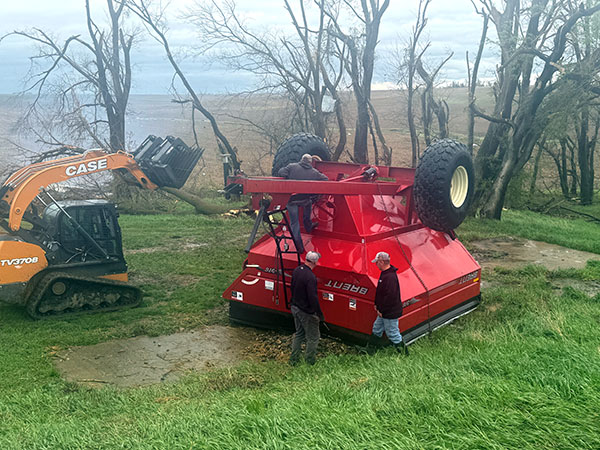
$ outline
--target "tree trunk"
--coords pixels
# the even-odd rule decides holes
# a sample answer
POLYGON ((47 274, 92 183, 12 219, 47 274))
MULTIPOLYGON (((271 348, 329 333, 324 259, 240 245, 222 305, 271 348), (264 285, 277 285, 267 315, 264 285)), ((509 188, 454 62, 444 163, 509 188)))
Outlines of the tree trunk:
POLYGON ((557 160, 559 171, 559 176, 561 188, 564 197, 567 199, 569 198, 568 171, 569 172, 567 165, 567 145, 566 140, 561 140, 561 147, 560 164, 557 160))
POLYGON ((511 151, 508 157, 504 162, 501 169, 492 186, 492 188, 485 204, 481 210, 481 216, 490 219, 500 220, 507 190, 513 175, 515 164, 511 151))
POLYGON ((449 119, 449 108, 447 102, 444 100, 440 100, 438 107, 435 112, 436 116, 438 119, 438 125, 439 129, 438 138, 440 139, 444 139, 449 137, 449 127, 448 123, 449 119))
POLYGON ((470 69, 468 66, 468 51, 467 54, 467 67, 469 74, 468 81, 469 79, 468 94, 468 131, 468 142, 467 146, 471 155, 473 155, 474 139, 474 134, 475 116, 472 107, 475 101, 475 92, 477 84, 478 72, 480 62, 485 44, 487 33, 489 18, 488 14, 483 14, 483 19, 484 19, 478 51, 475 59, 472 73, 470 73, 470 69))
POLYGON ((347 139, 346 133, 347 134, 343 113, 343 106, 341 101, 338 96, 335 100, 335 112, 338 125, 339 133, 339 138, 338 143, 332 156, 332 161, 337 161, 341 155, 346 145, 347 139))
POLYGON ((573 198, 577 197, 577 193, 579 184, 579 179, 575 157, 574 146, 567 143, 567 147, 569 151, 569 158, 571 169, 571 174, 570 197, 573 198))
POLYGON ((542 153, 545 145, 543 141, 538 145, 538 151, 535 157, 531 180, 529 190, 529 197, 532 197, 534 193, 538 174, 539 170, 539 165, 542 153))
POLYGON ((217 205, 207 202, 200 197, 196 195, 182 190, 169 187, 162 187, 161 189, 182 200, 194 206, 196 214, 220 214, 225 212, 230 208, 223 205, 217 205))
POLYGON ((369 115, 367 102, 362 101, 357 104, 357 111, 358 115, 356 123, 354 150, 354 158, 355 162, 364 164, 368 163, 368 149, 367 145, 368 137, 369 115))
POLYGON ((580 177, 580 202, 583 206, 592 204, 593 198, 594 183, 593 174, 593 159, 589 156, 594 153, 590 151, 590 141, 588 140, 589 124, 589 107, 586 105, 582 107, 579 122, 579 126, 577 126, 577 136, 578 158, 580 177))
POLYGON ((419 144, 417 135, 414 115, 413 108, 413 99, 414 93, 411 80, 409 84, 407 95, 408 96, 407 103, 407 118, 411 140, 411 167, 414 168, 417 166, 417 162, 419 157, 419 144))
POLYGON ((421 93, 421 112, 423 128, 424 137, 425 145, 428 146, 431 144, 431 131, 430 129, 432 120, 431 113, 431 105, 428 101, 429 97, 429 92, 427 88, 421 93))

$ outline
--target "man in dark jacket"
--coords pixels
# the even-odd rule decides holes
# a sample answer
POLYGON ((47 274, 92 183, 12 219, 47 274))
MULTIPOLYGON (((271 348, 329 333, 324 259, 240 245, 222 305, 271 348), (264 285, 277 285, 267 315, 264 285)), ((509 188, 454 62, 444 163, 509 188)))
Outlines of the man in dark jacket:
POLYGON ((320 337, 319 323, 324 319, 318 300, 317 287, 317 280, 313 272, 320 257, 318 253, 310 251, 306 256, 306 263, 299 266, 293 271, 291 285, 292 296, 291 305, 291 311, 294 318, 295 328, 296 331, 293 338, 290 364, 295 365, 300 361, 301 353, 301 346, 302 342, 306 341, 305 359, 308 364, 315 364, 317 349, 320 337))
POLYGON ((384 331, 389 339, 400 353, 408 355, 408 349, 404 343, 402 336, 399 330, 399 319, 402 315, 403 308, 400 293, 400 288, 397 275, 397 268, 391 265, 389 253, 384 252, 379 252, 373 260, 381 272, 377 286, 375 296, 375 309, 377 313, 377 317, 373 325, 372 334, 378 338, 382 337, 384 331))
MULTIPOLYGON (((303 221, 306 232, 310 232, 318 223, 311 223, 312 202, 312 198, 311 194, 295 194, 290 197, 287 206, 289 214, 291 231, 297 251, 303 254, 304 248, 300 232, 299 213, 299 208, 303 207, 303 221)), ((323 181, 328 180, 327 176, 312 167, 312 156, 309 154, 304 154, 299 162, 289 164, 279 170, 278 175, 287 179, 323 181)))

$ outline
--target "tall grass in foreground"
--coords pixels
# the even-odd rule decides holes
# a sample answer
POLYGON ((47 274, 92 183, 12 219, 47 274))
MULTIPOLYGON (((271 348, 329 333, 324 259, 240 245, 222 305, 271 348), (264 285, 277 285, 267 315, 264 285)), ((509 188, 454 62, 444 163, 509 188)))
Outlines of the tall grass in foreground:
MULTIPOLYGON (((240 251, 252 222, 245 220, 228 220, 190 216, 159 216, 151 217, 123 217, 124 233, 135 282, 141 284, 147 296, 143 307, 127 312, 31 323, 20 308, 0 306, 0 448, 307 448, 357 449, 436 448, 556 448, 565 449, 600 448, 600 294, 592 298, 573 288, 559 289, 553 284, 558 278, 600 279, 600 265, 591 262, 585 270, 551 272, 532 266, 517 270, 497 270, 489 275, 491 287, 484 291, 480 309, 412 345, 410 358, 403 358, 389 348, 372 357, 353 354, 326 357, 313 366, 292 368, 278 362, 244 363, 237 367, 203 374, 191 374, 178 383, 135 389, 88 389, 62 381, 52 367, 47 347, 90 343, 141 333, 155 334, 206 323, 206 312, 220 303, 220 292, 238 272, 244 254, 240 251)), ((505 232, 470 223, 467 232, 477 238, 505 232)), ((578 236, 580 227, 576 224, 572 235, 578 236)))

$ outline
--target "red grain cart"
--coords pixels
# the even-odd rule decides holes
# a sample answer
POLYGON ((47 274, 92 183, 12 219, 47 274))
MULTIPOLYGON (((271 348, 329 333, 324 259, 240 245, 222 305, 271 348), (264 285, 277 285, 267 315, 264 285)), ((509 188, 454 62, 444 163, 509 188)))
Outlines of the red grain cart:
POLYGON ((291 193, 308 193, 318 195, 312 211, 312 219, 320 224, 310 234, 301 229, 305 251, 316 251, 322 256, 314 272, 318 280, 318 292, 326 323, 326 333, 342 335, 354 341, 364 341, 370 334, 376 315, 373 305, 376 286, 380 272, 371 261, 380 250, 390 254, 392 264, 397 267, 404 312, 399 321, 399 327, 407 343, 473 310, 480 301, 480 266, 457 239, 453 231, 465 217, 473 190, 473 165, 465 146, 449 139, 436 142, 425 151, 417 169, 350 164, 327 161, 329 154, 324 142, 315 136, 300 134, 288 139, 277 152, 272 173, 290 162, 297 162, 304 153, 316 154, 324 161, 314 161, 315 168, 327 175, 329 181, 301 181, 270 177, 232 177, 227 190, 252 194, 253 206, 259 213, 246 250, 249 254, 241 274, 222 295, 230 304, 231 322, 269 328, 293 328, 290 306, 290 283, 292 270, 303 260, 304 255, 297 252, 291 235, 286 206, 291 193), (262 224, 266 233, 253 244, 257 231, 262 224))

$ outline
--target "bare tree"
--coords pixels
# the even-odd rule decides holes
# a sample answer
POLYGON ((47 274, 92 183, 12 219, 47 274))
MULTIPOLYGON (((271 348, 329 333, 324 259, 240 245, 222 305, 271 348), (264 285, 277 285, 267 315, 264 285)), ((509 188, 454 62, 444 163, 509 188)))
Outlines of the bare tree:
POLYGON ((531 199, 534 194, 539 171, 540 163, 543 152, 546 147, 546 143, 545 139, 543 139, 537 143, 538 147, 536 154, 534 158, 534 163, 529 189, 529 198, 531 199))
POLYGON ((288 0, 282 2, 294 30, 294 36, 267 30, 254 29, 237 11, 235 2, 230 0, 212 1, 194 6, 189 12, 186 17, 197 27, 202 41, 201 51, 212 52, 213 57, 233 70, 249 72, 260 77, 258 85, 254 87, 252 93, 264 92, 283 93, 292 101, 296 108, 296 114, 290 119, 290 124, 297 120, 305 131, 309 131, 325 139, 329 135, 328 116, 322 107, 325 96, 328 92, 335 101, 335 112, 339 133, 338 144, 333 156, 339 156, 345 144, 346 130, 342 110, 342 100, 337 90, 342 78, 341 62, 348 50, 331 39, 326 32, 329 21, 324 12, 325 0, 315 0, 316 15, 307 9, 313 2, 299 0, 294 4, 288 0))
MULTIPOLYGON (((570 74, 575 84, 575 90, 579 93, 573 97, 578 99, 580 107, 574 117, 574 125, 576 137, 580 180, 580 200, 583 205, 592 204, 594 191, 594 155, 600 129, 600 106, 598 100, 600 93, 594 84, 594 78, 600 71, 600 28, 594 27, 590 17, 585 17, 581 20, 578 32, 573 33, 571 41, 575 60, 575 67, 570 74)), ((578 7, 569 2, 571 10, 578 7)))
MULTIPOLYGON (((90 11, 90 1, 85 0, 88 39, 75 34, 62 42, 52 37, 50 32, 36 28, 29 31, 15 31, 4 36, 0 40, 12 35, 25 37, 38 45, 39 53, 32 58, 32 67, 25 93, 35 92, 34 100, 28 110, 23 123, 30 126, 40 142, 48 145, 61 147, 74 142, 64 142, 67 140, 82 144, 91 140, 97 145, 114 150, 125 149, 125 118, 131 86, 131 50, 134 40, 134 31, 126 32, 123 26, 126 1, 106 0, 110 27, 103 29, 93 18, 90 11), (49 111, 47 98, 54 98, 54 111, 49 111)), ((57 150, 50 150, 53 155, 57 150)))
MULTIPOLYGON (((570 172, 567 163, 567 152, 571 149, 566 138, 561 139, 558 141, 558 145, 551 145, 556 143, 556 141, 548 143, 544 137, 538 144, 540 156, 543 150, 552 158, 556 166, 562 194, 566 199, 570 198, 570 194, 568 181, 568 177, 570 172)), ((535 180, 532 181, 530 192, 533 192, 535 180)), ((575 180, 576 178, 576 174, 571 174, 575 180)), ((537 155, 535 160, 539 162, 537 155)))
POLYGON ((449 130, 448 126, 449 116, 449 108, 447 102, 443 99, 436 99, 434 96, 434 90, 435 80, 441 69, 449 60, 453 55, 452 51, 441 63, 430 72, 425 69, 421 57, 417 60, 416 65, 417 72, 424 83, 424 87, 421 94, 422 116, 424 135, 426 145, 430 145, 432 141, 432 125, 434 115, 437 119, 438 127, 437 135, 433 138, 442 139, 449 137, 449 130))
POLYGON ((430 44, 428 43, 420 48, 419 45, 419 40, 426 26, 427 22, 426 13, 431 0, 420 0, 415 24, 412 29, 412 33, 407 45, 404 66, 406 73, 407 101, 407 118, 411 140, 411 166, 416 167, 418 159, 420 155, 419 141, 416 128, 415 115, 413 108, 414 104, 414 98, 417 88, 415 81, 415 77, 417 70, 417 62, 428 48, 430 44))
POLYGON ((483 17, 483 24, 480 42, 472 70, 469 63, 469 57, 468 52, 466 52, 468 83, 468 104, 469 106, 467 111, 468 117, 468 141, 467 146, 471 155, 473 155, 474 137, 474 132, 475 116, 472 106, 476 100, 475 96, 479 67, 485 45, 489 21, 489 16, 482 9, 481 14, 483 17))
POLYGON ((489 16, 496 28, 501 54, 501 63, 497 70, 496 101, 493 113, 488 114, 480 110, 475 103, 470 104, 475 114, 489 121, 490 125, 475 160, 475 166, 479 176, 474 205, 483 217, 500 219, 508 186, 513 176, 520 171, 531 156, 534 147, 545 127, 549 116, 539 111, 543 101, 557 86, 556 72, 561 68, 561 60, 565 52, 568 35, 579 20, 600 10, 600 4, 587 8, 582 6, 573 11, 568 10, 562 2, 543 0, 531 0, 525 4, 518 0, 506 0, 500 12, 490 0, 480 0, 481 13, 489 16), (539 64, 539 71, 533 72, 534 64, 539 64))
MULTIPOLYGON (((164 8, 153 9, 151 3, 144 0, 131 0, 126 3, 129 9, 141 19, 149 31, 152 37, 160 43, 163 47, 176 76, 181 81, 187 92, 190 98, 182 98, 178 96, 175 101, 179 103, 190 103, 192 106, 192 111, 198 110, 210 123, 217 142, 218 149, 221 154, 227 156, 230 160, 229 164, 235 172, 240 170, 240 162, 237 157, 237 153, 221 130, 214 115, 204 106, 199 96, 194 89, 179 65, 172 52, 167 37, 167 28, 164 8)), ((189 201, 188 195, 187 198, 179 197, 186 201, 189 201)), ((195 123, 192 119, 192 126, 195 127, 195 123)), ((194 135, 196 135, 194 127, 194 135)))
POLYGON ((416 96, 420 97, 420 107, 421 121, 423 128, 423 136, 426 145, 430 145, 433 139, 442 139, 448 137, 449 108, 444 99, 438 98, 433 94, 436 86, 436 79, 444 65, 448 62, 453 55, 453 51, 441 61, 434 64, 427 61, 425 55, 431 44, 428 40, 423 41, 423 36, 428 22, 427 11, 431 0, 420 0, 415 23, 404 47, 396 51, 393 62, 398 84, 403 86, 406 90, 406 110, 407 120, 411 142, 411 165, 415 167, 420 156, 420 140, 417 128, 418 118, 418 110, 415 106, 416 96), (437 133, 433 128, 434 117, 437 121, 437 133))
MULTIPOLYGON (((367 143, 371 118, 369 105, 371 97, 371 87, 373 76, 375 57, 375 51, 378 41, 381 19, 389 5, 389 0, 360 0, 360 8, 355 8, 351 0, 343 0, 343 3, 360 23, 361 30, 359 35, 343 30, 337 12, 334 8, 339 3, 332 1, 325 12, 331 20, 330 33, 345 44, 349 51, 349 57, 344 62, 345 69, 350 77, 357 105, 357 117, 355 134, 353 159, 357 162, 362 163, 368 162, 368 147, 367 143)), ((380 129, 378 135, 382 136, 380 129)))

